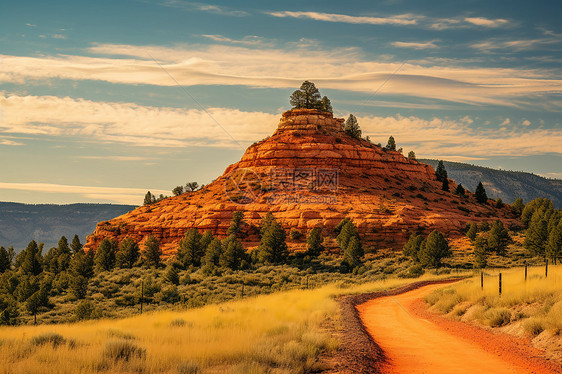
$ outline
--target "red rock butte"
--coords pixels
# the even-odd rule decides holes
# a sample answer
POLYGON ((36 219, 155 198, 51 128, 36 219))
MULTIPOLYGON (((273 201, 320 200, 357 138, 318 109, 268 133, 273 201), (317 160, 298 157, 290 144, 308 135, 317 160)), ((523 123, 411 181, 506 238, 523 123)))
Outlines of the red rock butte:
MULTIPOLYGON (((328 247, 336 247, 334 227, 345 217, 351 218, 357 226, 366 250, 381 248, 400 249, 413 230, 427 234, 435 228, 452 237, 459 236, 468 222, 492 221, 499 218, 507 225, 520 224, 507 207, 497 209, 491 200, 487 205, 477 203, 474 195, 468 191, 464 198, 442 190, 432 167, 403 156, 401 152, 386 149, 367 140, 353 138, 343 131, 344 119, 334 118, 332 114, 311 109, 294 109, 284 113, 273 135, 248 147, 238 163, 229 166, 221 176, 200 190, 164 199, 154 204, 142 206, 124 215, 98 224, 93 234, 88 237, 86 248, 96 249, 101 240, 106 237, 119 241, 128 236, 141 243, 151 234, 159 239, 165 256, 174 255, 179 242, 189 228, 196 228, 202 232, 208 230, 224 239, 235 210, 244 212, 243 242, 249 249, 258 245, 258 229, 261 218, 270 211, 288 232, 295 229, 305 236, 311 228, 322 227, 328 247)), ((289 247, 298 248, 303 246, 303 239, 291 239, 288 234, 289 247)), ((450 190, 454 192, 456 184, 450 179, 450 190)))

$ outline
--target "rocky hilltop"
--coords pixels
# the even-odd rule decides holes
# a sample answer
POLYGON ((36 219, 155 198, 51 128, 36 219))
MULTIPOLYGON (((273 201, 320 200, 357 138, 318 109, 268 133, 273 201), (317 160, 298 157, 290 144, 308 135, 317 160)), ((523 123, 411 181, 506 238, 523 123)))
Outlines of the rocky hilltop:
MULTIPOLYGON (((334 227, 345 217, 351 218, 356 224, 366 248, 400 248, 412 231, 428 232, 437 229, 451 236, 460 235, 467 222, 501 219, 509 226, 519 224, 507 206, 498 210, 491 202, 487 205, 478 204, 473 194, 462 197, 442 190, 432 167, 405 157, 399 152, 380 147, 364 139, 351 137, 343 131, 343 119, 334 118, 332 114, 314 109, 294 109, 284 113, 273 135, 250 146, 238 163, 229 166, 222 176, 200 190, 165 199, 157 203, 140 207, 115 219, 99 223, 93 234, 88 237, 87 248, 95 248, 104 237, 120 240, 128 236, 142 243, 151 234, 158 238, 166 255, 174 254, 179 241, 188 229, 211 230, 213 234, 224 238, 234 211, 244 211, 246 223, 242 240, 248 248, 257 245, 259 220, 268 212, 272 212, 287 231, 296 230, 305 235, 312 227, 321 227, 334 247, 334 227)), ((449 184, 452 192, 456 186, 452 179, 449 184)))

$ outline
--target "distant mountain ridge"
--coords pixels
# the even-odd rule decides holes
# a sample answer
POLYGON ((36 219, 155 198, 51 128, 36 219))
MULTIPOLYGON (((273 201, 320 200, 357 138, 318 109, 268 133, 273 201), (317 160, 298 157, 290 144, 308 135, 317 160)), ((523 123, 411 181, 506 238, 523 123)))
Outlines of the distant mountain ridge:
MULTIPOLYGON (((468 164, 456 162, 444 161, 445 167, 448 173, 448 177, 463 185, 471 191, 474 191, 479 181, 481 180, 487 192, 488 197, 496 199, 500 198, 507 203, 512 203, 516 198, 521 197, 525 203, 539 197, 544 197, 552 200, 556 208, 562 208, 562 180, 556 179, 549 179, 530 173, 524 172, 500 170, 468 164)), ((435 168, 438 164, 438 160, 428 159, 420 159, 419 161, 430 165, 435 168)))
POLYGON ((76 233, 83 244, 86 240, 86 236, 92 232, 98 222, 113 218, 133 210, 137 206, 127 205, 101 204, 71 204, 65 205, 43 204, 27 204, 7 202, 0 202, 0 245, 6 247, 13 246, 18 250, 26 247, 30 240, 34 240, 45 243, 44 253, 51 247, 56 245, 61 236, 67 236, 69 242, 76 233))

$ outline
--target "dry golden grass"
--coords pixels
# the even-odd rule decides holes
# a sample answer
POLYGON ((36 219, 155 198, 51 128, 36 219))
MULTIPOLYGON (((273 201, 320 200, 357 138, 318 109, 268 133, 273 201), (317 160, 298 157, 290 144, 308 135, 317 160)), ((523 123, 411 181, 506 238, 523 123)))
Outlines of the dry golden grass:
MULTIPOLYGON (((396 287, 412 281, 404 279, 388 279, 383 282, 369 283, 349 288, 335 284, 312 290, 297 290, 261 296, 183 311, 161 311, 123 319, 91 321, 71 324, 7 327, 0 328, 0 373, 94 373, 98 372, 119 373, 275 373, 303 373, 319 368, 318 356, 320 352, 328 352, 336 348, 337 344, 329 329, 337 324, 337 303, 333 296, 344 294, 366 292, 396 287)), ((421 278, 442 278, 447 276, 427 275, 421 278)))
POLYGON ((474 277, 436 291, 425 299, 438 310, 443 313, 448 313, 452 311, 454 315, 461 316, 468 310, 469 306, 473 306, 470 318, 488 326, 497 327, 513 322, 521 321, 524 328, 529 334, 534 335, 546 330, 562 331, 562 265, 548 267, 548 277, 545 277, 545 266, 535 267, 529 267, 527 281, 524 276, 524 268, 517 268, 506 270, 486 270, 484 278, 484 289, 480 284, 480 272, 474 277), (499 296, 499 276, 502 272, 502 294, 499 296))

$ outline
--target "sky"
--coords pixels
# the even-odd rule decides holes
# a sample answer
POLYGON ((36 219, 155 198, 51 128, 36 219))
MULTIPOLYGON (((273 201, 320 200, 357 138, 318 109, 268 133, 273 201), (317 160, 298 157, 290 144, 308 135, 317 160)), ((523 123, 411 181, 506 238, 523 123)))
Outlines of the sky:
POLYGON ((193 180, 205 185, 224 172, 227 166, 238 161, 247 146, 273 133, 282 112, 291 109, 287 98, 305 80, 310 80, 331 99, 335 115, 343 118, 355 113, 363 131, 373 142, 385 144, 391 134, 405 153, 414 150, 418 158, 436 158, 510 170, 525 171, 551 178, 562 178, 562 1, 424 1, 414 0, 360 1, 229 1, 197 2, 177 0, 20 1, 3 0, 0 26, 0 200, 33 203, 72 203, 79 202, 141 204, 146 191, 170 195, 172 188, 193 180))

